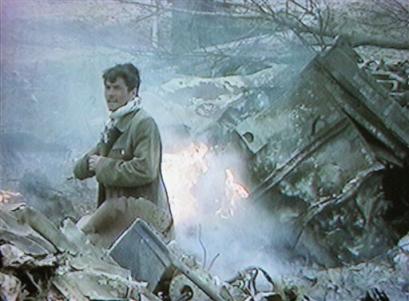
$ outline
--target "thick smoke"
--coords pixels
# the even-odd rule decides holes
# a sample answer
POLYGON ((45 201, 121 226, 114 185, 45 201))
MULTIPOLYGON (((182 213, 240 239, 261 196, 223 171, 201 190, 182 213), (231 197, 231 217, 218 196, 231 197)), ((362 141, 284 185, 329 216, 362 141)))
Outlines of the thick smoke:
POLYGON ((240 185, 245 183, 244 162, 240 161, 238 156, 233 153, 216 153, 210 148, 199 163, 192 160, 192 164, 196 164, 201 171, 194 184, 179 192, 179 199, 173 200, 173 206, 176 222, 176 239, 184 249, 195 255, 204 268, 224 279, 232 278, 239 271, 251 266, 263 267, 273 276, 283 275, 289 272, 292 268, 288 262, 295 238, 294 230, 279 219, 279 214, 264 208, 248 197, 241 197, 226 183, 228 178, 226 170, 233 171, 235 184, 240 185), (186 198, 186 194, 191 194, 194 198, 186 198), (205 164, 205 168, 200 169, 200 164, 205 164))
MULTIPOLYGON (((15 184, 26 175, 32 184, 42 174, 48 178, 47 186, 63 190, 67 185, 79 189, 84 187, 70 179, 73 161, 91 147, 98 139, 107 115, 103 94, 102 71, 114 64, 128 62, 135 63, 141 70, 142 77, 141 94, 145 108, 153 115, 161 130, 165 153, 173 154, 199 142, 193 141, 185 122, 170 109, 180 100, 158 96, 158 86, 167 81, 179 77, 173 67, 174 62, 151 54, 146 44, 146 28, 149 24, 135 21, 135 15, 142 12, 126 8, 117 3, 102 1, 73 2, 69 1, 17 1, 7 0, 1 2, 1 88, 1 127, 2 143, 1 164, 4 169, 0 183, 2 189, 22 189, 15 184)), ((292 240, 293 232, 289 229, 284 229, 271 212, 264 212, 253 207, 251 198, 238 200, 226 217, 217 210, 230 201, 226 195, 226 169, 233 169, 239 178, 246 166, 232 154, 217 154, 211 148, 203 159, 209 168, 198 175, 197 182, 189 188, 195 202, 191 216, 177 224, 177 238, 182 247, 195 254, 204 266, 224 278, 234 276, 235 272, 250 265, 262 265, 273 274, 283 274, 288 268, 285 255, 285 246, 292 240)), ((89 193, 80 200, 70 200, 76 202, 92 201, 94 180, 86 181, 89 193)), ((183 205, 174 209, 176 215, 182 215, 183 205)), ((184 65, 189 65, 189 55, 184 60, 184 65)), ((215 37, 215 43, 223 39, 215 37)), ((185 204, 187 208, 192 204, 185 204)))

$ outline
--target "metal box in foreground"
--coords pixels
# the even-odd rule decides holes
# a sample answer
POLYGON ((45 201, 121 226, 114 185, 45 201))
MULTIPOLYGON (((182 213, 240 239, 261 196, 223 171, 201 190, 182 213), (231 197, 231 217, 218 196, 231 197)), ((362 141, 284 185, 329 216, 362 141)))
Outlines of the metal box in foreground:
MULTIPOLYGON (((171 263, 168 257, 162 255, 167 251, 160 249, 163 243, 157 243, 153 241, 154 236, 148 234, 141 220, 137 219, 118 239, 110 249, 110 255, 119 265, 130 270, 133 278, 139 281, 144 281, 148 283, 148 288, 154 290, 161 280, 165 277, 169 277, 172 272, 171 263)), ((150 231, 154 231, 152 228, 150 231)))

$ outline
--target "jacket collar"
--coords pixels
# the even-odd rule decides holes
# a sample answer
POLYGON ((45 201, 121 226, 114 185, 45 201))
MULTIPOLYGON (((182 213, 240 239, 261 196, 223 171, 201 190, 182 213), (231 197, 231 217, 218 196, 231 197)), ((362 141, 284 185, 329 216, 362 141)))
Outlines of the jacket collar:
POLYGON ((141 109, 136 110, 138 111, 131 112, 121 117, 118 121, 116 125, 119 131, 124 132, 128 129, 134 116, 140 113, 141 109))

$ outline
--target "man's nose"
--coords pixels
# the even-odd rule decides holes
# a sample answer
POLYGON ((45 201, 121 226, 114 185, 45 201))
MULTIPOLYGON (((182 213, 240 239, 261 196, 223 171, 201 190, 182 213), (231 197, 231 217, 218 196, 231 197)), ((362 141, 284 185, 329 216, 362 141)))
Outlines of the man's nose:
POLYGON ((107 98, 109 98, 113 96, 114 94, 112 89, 106 89, 106 94, 107 98))

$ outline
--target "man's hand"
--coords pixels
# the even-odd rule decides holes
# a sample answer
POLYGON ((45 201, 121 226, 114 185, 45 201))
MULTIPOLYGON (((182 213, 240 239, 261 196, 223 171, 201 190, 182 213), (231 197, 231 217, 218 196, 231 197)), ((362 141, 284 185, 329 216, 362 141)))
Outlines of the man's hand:
POLYGON ((96 167, 98 163, 101 158, 101 156, 95 155, 91 155, 88 160, 88 167, 90 171, 95 171, 96 167))

